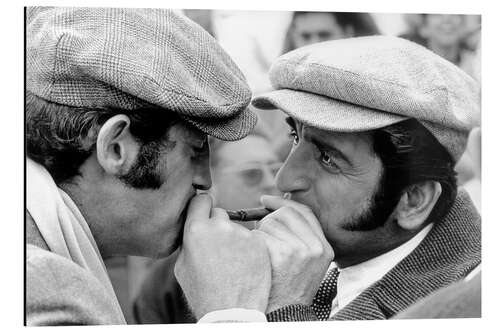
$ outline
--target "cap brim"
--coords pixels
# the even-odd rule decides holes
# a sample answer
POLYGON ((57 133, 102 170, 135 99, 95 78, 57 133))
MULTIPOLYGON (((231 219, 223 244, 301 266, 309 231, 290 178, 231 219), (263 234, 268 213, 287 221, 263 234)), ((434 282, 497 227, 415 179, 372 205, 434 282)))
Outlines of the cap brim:
POLYGON ((302 91, 287 89, 280 89, 258 96, 252 101, 252 105, 260 109, 279 109, 301 122, 310 126, 325 130, 343 132, 359 132, 377 129, 399 122, 409 118, 403 116, 364 107, 319 95, 302 91))
POLYGON ((247 108, 235 116, 227 118, 219 119, 193 118, 194 117, 184 118, 184 119, 203 132, 218 139, 226 141, 234 141, 239 140, 247 136, 254 128, 257 122, 257 116, 254 112, 247 108))

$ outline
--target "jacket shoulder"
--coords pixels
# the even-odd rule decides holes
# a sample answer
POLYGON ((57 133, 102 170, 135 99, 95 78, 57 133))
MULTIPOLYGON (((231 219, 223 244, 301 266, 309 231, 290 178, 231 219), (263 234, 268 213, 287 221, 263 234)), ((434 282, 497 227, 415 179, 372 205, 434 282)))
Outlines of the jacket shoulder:
POLYGON ((119 319, 113 316, 113 304, 105 289, 97 279, 92 274, 73 262, 56 254, 32 245, 28 244, 26 250, 26 325, 31 326, 60 325, 79 325, 122 324, 119 319))

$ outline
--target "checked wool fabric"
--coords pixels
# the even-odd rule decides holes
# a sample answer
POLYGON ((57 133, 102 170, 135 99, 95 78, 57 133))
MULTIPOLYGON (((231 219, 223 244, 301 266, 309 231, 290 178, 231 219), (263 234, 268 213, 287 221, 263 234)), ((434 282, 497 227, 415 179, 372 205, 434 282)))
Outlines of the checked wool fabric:
POLYGON ((247 135, 257 123, 257 115, 247 107, 253 95, 245 77, 236 64, 215 40, 197 24, 172 10, 160 9, 82 7, 28 7, 26 14, 26 89, 29 93, 51 102, 68 106, 100 109, 134 110, 151 107, 162 112, 173 112, 208 135, 227 141, 239 140, 247 135))
POLYGON ((319 320, 323 321, 328 319, 330 314, 333 299, 334 299, 337 293, 337 282, 339 271, 337 268, 334 268, 329 270, 326 276, 322 281, 319 288, 317 293, 315 296, 311 307, 316 314, 319 320))

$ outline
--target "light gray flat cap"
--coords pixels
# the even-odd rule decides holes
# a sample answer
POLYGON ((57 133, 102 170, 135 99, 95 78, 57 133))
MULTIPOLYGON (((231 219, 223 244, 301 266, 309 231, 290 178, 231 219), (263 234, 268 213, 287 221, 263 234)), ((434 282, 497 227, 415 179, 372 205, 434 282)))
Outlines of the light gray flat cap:
POLYGON ((204 132, 223 140, 237 140, 247 135, 253 128, 257 120, 256 115, 247 108, 251 98, 251 91, 242 72, 212 37, 199 26, 185 17, 170 10, 159 9, 109 8, 67 8, 31 7, 27 9, 26 44, 26 89, 41 98, 67 106, 94 108, 114 108, 131 110, 147 106, 154 106, 161 110, 175 113, 204 132))
POLYGON ((459 159, 465 149, 469 131, 480 123, 480 87, 476 81, 456 66, 421 46, 400 38, 384 36, 371 36, 331 41, 310 45, 290 52, 277 59, 270 70, 270 79, 275 91, 263 94, 254 99, 252 103, 255 107, 263 109, 280 109, 294 118, 306 124, 325 130, 340 132, 358 132, 378 129, 413 117, 425 126, 449 152, 455 161, 459 159))

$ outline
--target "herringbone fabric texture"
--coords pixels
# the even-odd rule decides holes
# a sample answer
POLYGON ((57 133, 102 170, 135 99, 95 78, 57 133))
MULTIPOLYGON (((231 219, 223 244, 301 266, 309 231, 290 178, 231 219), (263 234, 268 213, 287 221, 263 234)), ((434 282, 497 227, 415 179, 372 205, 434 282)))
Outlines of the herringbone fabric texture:
POLYGON ((328 320, 331 310, 332 302, 335 297, 337 293, 337 284, 339 272, 338 268, 333 268, 328 271, 325 277, 322 281, 318 290, 314 298, 311 306, 313 310, 316 314, 319 320, 328 320))
MULTIPOLYGON (((389 319, 424 297, 439 289, 461 280, 481 262, 481 221, 478 213, 468 195, 464 190, 459 190, 459 194, 449 212, 442 221, 434 221, 434 227, 418 247, 390 271, 380 280, 367 289, 333 316, 332 320, 362 320, 389 319)), ((308 321, 319 320, 311 308, 303 305, 290 305, 267 314, 268 321, 308 321)))
POLYGON ((26 42, 26 87, 28 91, 48 101, 75 107, 133 109, 148 106, 152 106, 176 113, 201 130, 220 139, 235 140, 242 138, 253 128, 257 120, 256 115, 247 108, 251 98, 251 91, 242 72, 212 37, 199 26, 185 17, 167 9, 29 7, 27 11, 26 42))
POLYGON ((278 108, 298 120, 313 127, 335 132, 358 132, 378 129, 412 117, 419 120, 438 140, 450 153, 457 162, 465 149, 468 133, 474 127, 479 125, 480 117, 480 87, 476 81, 455 65, 422 46, 400 38, 385 36, 371 36, 337 40, 315 44, 300 48, 283 55, 274 62, 269 74, 272 85, 276 90, 256 97, 252 102, 254 106, 265 109, 278 108))

